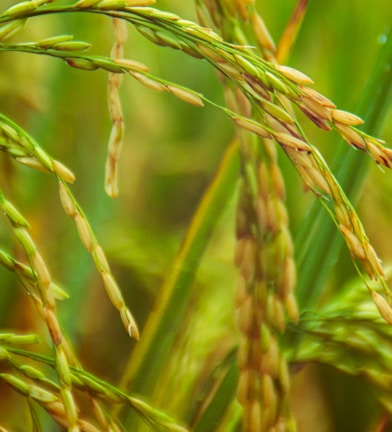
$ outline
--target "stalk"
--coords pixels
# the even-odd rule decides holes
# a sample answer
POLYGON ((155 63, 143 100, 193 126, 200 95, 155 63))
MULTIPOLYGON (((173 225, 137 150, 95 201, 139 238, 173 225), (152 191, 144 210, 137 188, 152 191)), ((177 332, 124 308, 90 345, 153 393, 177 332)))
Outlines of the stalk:
POLYGON ((233 142, 226 151, 221 163, 213 180, 200 203, 169 274, 160 290, 160 294, 143 330, 141 339, 135 348, 124 371, 119 387, 124 389, 131 385, 134 391, 148 394, 153 387, 157 374, 161 372, 160 367, 167 355, 171 355, 167 348, 172 345, 177 330, 181 324, 186 306, 191 294, 195 274, 204 252, 209 243, 210 237, 224 209, 232 195, 236 181, 236 175, 238 168, 237 142, 233 142))

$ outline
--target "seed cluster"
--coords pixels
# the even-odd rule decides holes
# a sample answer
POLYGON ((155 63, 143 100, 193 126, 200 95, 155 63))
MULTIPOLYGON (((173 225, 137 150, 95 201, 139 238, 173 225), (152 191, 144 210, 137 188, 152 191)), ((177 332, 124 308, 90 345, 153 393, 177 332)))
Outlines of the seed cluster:
MULTIPOLYGON (((156 44, 168 46, 208 60, 220 73, 222 77, 239 89, 252 104, 255 116, 247 116, 231 110, 225 110, 236 124, 264 138, 272 138, 281 145, 306 184, 317 196, 331 200, 333 205, 331 214, 335 220, 352 254, 361 264, 365 272, 375 279, 383 277, 380 262, 370 245, 362 226, 344 193, 319 152, 306 138, 287 106, 287 101, 294 103, 322 129, 334 128, 351 144, 366 151, 379 163, 389 167, 391 159, 391 150, 384 147, 381 141, 369 136, 355 128, 361 121, 358 117, 337 109, 333 103, 309 86, 314 82, 303 73, 289 67, 276 65, 259 57, 245 46, 231 45, 223 41, 217 33, 207 28, 182 20, 176 15, 151 8, 135 7, 128 10, 137 16, 136 25, 139 30, 156 44), (162 26, 157 31, 156 20, 161 20, 162 26), (356 246, 361 244, 365 253, 356 246)), ((202 95, 185 88, 170 84, 143 71, 128 71, 131 75, 144 85, 156 91, 170 92, 189 103, 202 106, 204 102, 210 102, 202 95)), ((224 10, 246 17, 252 24, 259 43, 270 40, 270 36, 255 14, 253 2, 226 2, 224 10)), ((218 16, 222 9, 214 6, 212 1, 207 1, 204 8, 199 7, 198 12, 207 23, 205 15, 210 10, 215 13, 210 20, 214 23, 223 22, 218 16)), ((273 44, 266 42, 265 50, 273 54, 273 44)), ((134 23, 133 17, 124 13, 123 18, 134 23)))
MULTIPOLYGON (((257 343, 260 335, 266 334, 266 340, 270 343, 276 369, 284 359, 279 357, 279 350, 275 333, 285 329, 284 305, 292 321, 296 321, 298 312, 293 292, 295 281, 295 265, 291 257, 284 262, 285 252, 289 258, 292 252, 290 235, 274 236, 277 227, 273 225, 288 218, 284 216, 284 206, 277 204, 276 197, 283 198, 282 187, 269 138, 280 144, 295 166, 306 184, 316 195, 333 200, 333 216, 353 256, 372 279, 381 279, 389 300, 389 290, 383 279, 384 273, 380 261, 370 243, 358 218, 320 154, 308 141, 299 127, 288 105, 289 101, 295 104, 320 128, 327 131, 335 128, 350 145, 368 152, 377 163, 391 167, 391 150, 383 147, 383 143, 353 128, 364 121, 350 113, 336 109, 335 105, 322 95, 309 87, 314 82, 308 76, 290 67, 267 64, 255 57, 253 51, 245 51, 241 54, 207 48, 197 43, 200 53, 211 61, 220 72, 222 83, 230 82, 242 91, 226 91, 226 101, 232 112, 231 116, 237 125, 261 137, 266 145, 263 155, 267 162, 262 162, 258 168, 258 177, 254 179, 255 163, 250 160, 251 150, 242 146, 243 162, 243 179, 237 216, 237 245, 235 262, 241 273, 238 291, 240 315, 239 325, 244 337, 239 354, 239 362, 241 373, 239 388, 239 399, 245 410, 244 419, 246 430, 267 430, 278 427, 279 409, 275 405, 274 418, 270 414, 268 401, 284 401, 285 397, 278 391, 287 387, 277 383, 276 376, 260 384, 257 379, 264 358, 271 358, 268 350, 261 353, 257 343), (268 186, 271 182, 275 185, 271 192, 268 186), (249 106, 248 101, 253 104, 253 113, 249 106), (259 395, 261 388, 269 389, 259 395), (255 300, 255 292, 262 297, 255 300)), ((252 26, 264 54, 264 58, 274 62, 274 45, 263 22, 258 16, 252 1, 228 1, 218 7, 214 0, 198 1, 198 17, 203 25, 213 25, 219 29, 221 24, 225 23, 225 40, 230 34, 227 22, 239 21, 238 17, 252 26)), ((380 313, 387 322, 392 323, 392 310, 388 302, 374 290, 370 289, 374 301, 380 313)), ((234 22, 231 29, 235 41, 247 46, 247 41, 234 22)), ((296 427, 288 413, 288 425, 281 430, 289 430, 296 427)))
MULTIPOLYGON (((83 416, 78 417, 76 428, 70 429, 65 403, 60 395, 61 389, 55 382, 50 379, 40 370, 29 364, 20 363, 20 356, 31 357, 32 361, 42 359, 42 355, 35 358, 34 354, 21 350, 20 346, 38 343, 36 335, 18 335, 10 333, 1 333, 0 338, 0 359, 4 362, 8 362, 11 367, 16 370, 18 374, 0 373, 0 380, 27 398, 35 402, 50 414, 57 423, 68 430, 88 432, 94 432, 105 431, 118 432, 124 429, 108 410, 107 404, 122 404, 130 407, 141 415, 154 430, 165 430, 169 432, 186 432, 185 428, 177 424, 169 417, 137 398, 131 397, 115 388, 106 382, 90 375, 79 367, 69 368, 69 376, 74 387, 90 395, 94 413, 98 423, 98 427, 83 416)), ((57 369, 59 365, 46 358, 47 364, 57 369)))
MULTIPOLYGON (((108 104, 110 117, 113 125, 108 146, 108 155, 106 163, 105 185, 105 189, 108 195, 112 197, 117 197, 118 193, 118 164, 123 140, 124 130, 124 121, 119 92, 122 78, 122 74, 109 73, 108 84, 108 104)), ((124 57, 123 48, 127 38, 127 28, 125 22, 113 17, 113 25, 115 40, 111 55, 113 59, 121 59, 124 57)))
POLYGON ((12 121, 0 113, 0 150, 4 151, 22 165, 45 172, 51 172, 56 174, 63 180, 69 183, 73 183, 75 178, 72 172, 60 162, 52 159, 34 140, 12 121))
MULTIPOLYGON (((321 128, 330 128, 331 123, 352 144, 363 149, 368 149, 372 156, 378 155, 375 159, 377 163, 382 163, 389 168, 391 159, 391 149, 383 147, 380 141, 368 136, 362 132, 353 129, 353 125, 362 122, 359 118, 349 113, 335 109, 334 105, 323 96, 308 87, 302 87, 306 83, 311 83, 310 79, 290 68, 274 66, 283 76, 279 77, 268 72, 262 72, 262 78, 252 75, 253 70, 249 68, 241 73, 242 81, 238 77, 238 67, 233 75, 228 68, 222 69, 222 63, 216 65, 227 78, 239 85, 244 94, 254 103, 261 118, 259 122, 233 113, 232 117, 236 124, 264 138, 272 138, 278 142, 291 160, 307 186, 317 195, 332 200, 333 204, 333 215, 353 257, 359 260, 365 272, 373 279, 382 278, 383 273, 380 261, 373 249, 358 218, 336 180, 318 151, 306 138, 285 105, 285 98, 297 104, 310 115, 321 128), (295 84, 296 88, 288 86, 286 80, 290 80, 291 84, 295 84), (359 139, 354 140, 352 133, 359 139)), ((244 67, 245 63, 239 62, 237 56, 233 61, 237 61, 237 66, 244 67)))
POLYGON ((294 295, 295 278, 295 267, 292 255, 292 242, 287 227, 287 214, 280 195, 282 184, 273 165, 267 166, 266 162, 261 162, 258 168, 258 192, 256 202, 246 187, 245 181, 242 182, 237 213, 237 243, 235 257, 235 265, 239 268, 240 274, 237 291, 236 305, 239 311, 238 324, 243 337, 240 343, 238 355, 238 366, 240 370, 240 378, 238 386, 238 399, 244 408, 244 430, 248 432, 282 430, 295 430, 295 423, 288 408, 289 378, 287 363, 279 348, 278 335, 285 330, 286 323, 285 310, 295 323, 298 319, 298 311, 294 295), (271 171, 276 173, 271 182, 271 171))
POLYGON ((119 311, 121 319, 125 328, 131 337, 139 340, 139 332, 135 321, 122 296, 121 291, 111 271, 107 260, 102 248, 98 243, 87 219, 68 188, 60 179, 59 184, 59 194, 62 206, 66 214, 74 220, 81 242, 88 252, 92 254, 97 268, 100 274, 107 294, 115 308, 119 311))
MULTIPOLYGON (((73 396, 72 389, 73 384, 70 373, 70 364, 76 364, 71 350, 66 339, 63 334, 56 313, 56 299, 63 299, 67 297, 66 293, 54 283, 44 260, 29 232, 29 223, 15 207, 4 195, 0 192, 0 207, 10 222, 14 233, 26 254, 29 265, 24 264, 12 257, 4 251, 0 251, 0 264, 16 274, 27 290, 46 325, 54 345, 56 364, 55 364, 60 383, 59 396, 54 394, 50 397, 47 391, 25 383, 12 375, 2 374, 1 378, 16 389, 39 403, 61 424, 68 427, 70 431, 88 430, 97 431, 94 427, 86 426, 85 422, 79 418, 77 406, 73 396)), ((137 327, 132 315, 126 306, 119 288, 112 274, 102 249, 97 242, 83 213, 67 187, 66 182, 72 183, 75 179, 73 173, 60 162, 55 160, 46 152, 23 130, 6 117, 0 114, 0 148, 18 162, 38 170, 55 174, 59 182, 59 193, 65 212, 74 219, 81 240, 86 249, 93 255, 97 267, 102 277, 104 285, 110 299, 119 312, 124 325, 129 334, 137 339, 139 335, 137 327)))
MULTIPOLYGON (((139 335, 136 324, 130 312, 126 306, 116 282, 112 274, 102 249, 97 242, 86 218, 67 187, 66 182, 70 183, 74 182, 75 178, 72 172, 60 162, 55 160, 47 153, 22 129, 6 117, 0 114, 0 148, 20 163, 39 170, 53 173, 57 175, 59 182, 59 196, 65 212, 74 219, 81 242, 88 251, 92 253, 97 267, 101 275, 107 292, 115 307, 120 311, 120 315, 126 329, 131 337, 138 339, 139 335)), ((15 233, 26 249, 30 262, 38 275, 38 279, 46 294, 48 286, 55 286, 52 282, 44 261, 36 249, 27 231, 28 223, 18 211, 4 198, 2 204, 6 213, 12 222, 17 227, 15 233)), ((18 274, 23 274, 26 278, 26 271, 18 269, 18 274)), ((15 267, 14 263, 8 263, 7 268, 15 267)))
MULTIPOLYGON (((284 203, 285 191, 284 182, 278 165, 275 144, 269 139, 255 142, 252 136, 240 129, 237 131, 240 142, 243 164, 238 206, 236 216, 236 233, 237 241, 234 261, 240 272, 240 276, 237 289, 236 306, 238 310, 238 325, 243 337, 240 343, 238 355, 238 365, 240 372, 237 397, 244 409, 243 420, 244 430, 249 432, 283 430, 295 430, 295 422, 289 410, 288 397, 290 383, 287 363, 279 347, 279 333, 284 332, 286 324, 286 311, 293 323, 298 321, 298 311, 294 294, 296 279, 292 240, 288 228, 288 217, 284 203)), ((230 109, 248 116, 252 108, 242 92, 226 89, 226 102, 230 109)))
MULTIPOLYGON (((17 270, 18 274, 23 274, 29 277, 33 276, 35 280, 34 287, 36 291, 32 292, 32 298, 46 325, 54 345, 58 377, 59 376, 61 397, 69 430, 73 432, 78 432, 80 429, 78 425, 78 416, 76 404, 73 398, 69 367, 69 359, 66 354, 66 347, 67 343, 63 336, 59 323, 56 316, 56 302, 54 293, 52 290, 52 279, 49 271, 28 230, 29 226, 27 222, 15 207, 7 200, 3 194, 0 194, 0 207, 10 222, 15 236, 18 240, 25 252, 31 267, 31 271, 26 271, 24 266, 17 270)), ((1 377, 5 380, 14 382, 18 379, 10 375, 9 377, 1 377)), ((10 261, 9 267, 15 268, 17 261, 10 261)), ((2 258, 7 258, 4 254, 2 258)))
MULTIPOLYGON (((238 323, 242 336, 238 352, 238 365, 240 373, 237 394, 238 400, 243 407, 243 430, 248 432, 285 430, 294 431, 296 427, 294 418, 290 412, 288 401, 290 382, 287 362, 279 347, 279 334, 286 330, 286 312, 294 323, 298 321, 298 311, 294 294, 296 279, 292 240, 288 228, 288 217, 284 203, 285 193, 284 181, 278 165, 276 148, 272 141, 273 135, 266 127, 252 119, 254 110, 245 92, 237 87, 231 86, 229 76, 242 80, 242 75, 222 57, 218 56, 218 60, 221 80, 225 87, 226 104, 233 114, 232 118, 239 127, 237 131, 242 159, 242 174, 236 218, 236 248, 234 260, 240 274, 237 290, 236 305, 238 312, 238 323), (249 135, 246 130, 256 134, 261 140, 249 135)), ((206 8, 216 27, 220 13, 214 1, 199 2, 198 13, 203 25, 207 24, 206 8)), ((287 112, 265 97, 261 102, 262 110, 291 124, 292 120, 287 112)), ((248 2, 237 2, 225 11, 230 17, 230 22, 239 19, 248 19, 248 2)), ((289 134, 277 132, 289 147, 308 147, 305 142, 297 143, 289 134)), ((254 66, 240 55, 234 55, 237 63, 248 70, 254 66)), ((205 56, 211 56, 211 50, 198 45, 205 56)), ((238 41, 238 28, 232 30, 234 43, 238 41)), ((271 39, 267 37, 269 51, 271 48, 271 39)), ((228 22, 228 17, 222 17, 221 22, 228 22)), ((225 25, 226 37, 231 33, 225 25)))

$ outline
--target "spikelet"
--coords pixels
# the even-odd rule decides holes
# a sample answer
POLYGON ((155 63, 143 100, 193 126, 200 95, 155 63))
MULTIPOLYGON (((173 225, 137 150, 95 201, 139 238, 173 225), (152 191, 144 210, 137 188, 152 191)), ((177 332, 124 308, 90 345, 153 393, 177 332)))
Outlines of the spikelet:
POLYGON ((385 320, 388 324, 392 325, 392 308, 384 298, 374 290, 371 290, 371 294, 375 304, 380 314, 385 320))
POLYGON ((200 107, 204 106, 204 104, 200 96, 194 92, 191 91, 187 89, 172 85, 167 85, 167 89, 178 98, 192 105, 198 106, 200 107))

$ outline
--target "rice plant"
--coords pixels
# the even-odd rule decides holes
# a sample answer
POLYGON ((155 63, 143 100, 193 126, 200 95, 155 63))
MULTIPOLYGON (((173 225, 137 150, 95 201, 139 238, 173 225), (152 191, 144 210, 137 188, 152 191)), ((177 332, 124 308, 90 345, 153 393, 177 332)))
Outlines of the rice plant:
POLYGON ((339 2, 322 3, 303 0, 265 5, 255 0, 197 0, 190 2, 143 0, 30 0, 2 2, 0 13, 0 134, 1 162, 0 205, 4 215, 0 237, 1 322, 0 421, 1 431, 247 431, 385 431, 391 424, 392 292, 390 286, 388 200, 392 151, 386 142, 391 131, 382 127, 389 115, 392 77, 392 38, 386 27, 390 22, 388 3, 380 0, 372 11, 361 1, 351 24, 339 9, 339 2), (355 65, 354 47, 341 37, 363 22, 370 23, 356 47, 362 67, 355 76, 342 73, 341 65, 355 65), (341 24, 322 31, 323 11, 327 25, 341 24))

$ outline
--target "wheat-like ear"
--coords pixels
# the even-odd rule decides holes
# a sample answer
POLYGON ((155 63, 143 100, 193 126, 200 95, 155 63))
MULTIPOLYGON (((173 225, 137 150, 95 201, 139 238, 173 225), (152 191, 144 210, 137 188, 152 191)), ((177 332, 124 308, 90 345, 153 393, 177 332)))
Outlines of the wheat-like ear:
MULTIPOLYGON (((113 198, 118 196, 118 165, 124 134, 124 121, 119 92, 122 76, 119 74, 109 73, 108 90, 108 96, 109 110, 112 126, 108 148, 108 154, 106 163, 105 186, 106 193, 113 198)), ((113 25, 115 40, 111 55, 114 60, 121 60, 124 56, 124 51, 123 46, 127 38, 127 27, 124 21, 114 18, 113 25)))
POLYGON ((71 192, 68 186, 59 178, 59 194, 62 206, 67 215, 74 220, 81 242, 85 248, 93 257, 96 267, 101 277, 107 294, 114 307, 119 311, 121 319, 126 330, 130 336, 138 340, 139 338, 139 330, 131 312, 126 305, 119 287, 112 273, 104 252, 97 240, 87 219, 82 209, 71 192))
MULTIPOLYGON (((70 372, 70 363, 75 363, 57 317, 56 308, 56 298, 64 297, 63 292, 53 283, 51 275, 43 258, 29 232, 29 223, 8 199, 0 191, 0 207, 10 222, 12 230, 26 254, 29 266, 22 264, 5 253, 1 254, 2 258, 1 263, 16 273, 27 286, 36 307, 46 325, 54 346, 56 366, 60 384, 60 395, 46 404, 47 398, 41 399, 37 396, 37 402, 41 401, 48 412, 62 424, 66 425, 70 431, 77 432, 81 429, 77 407, 72 390, 72 382, 70 372), (53 402, 58 407, 54 410, 53 402)), ((71 171, 61 163, 55 160, 46 152, 23 130, 2 114, 0 120, 0 141, 1 149, 22 164, 41 171, 51 172, 56 175, 60 186, 60 196, 65 212, 74 219, 81 240, 86 249, 93 254, 109 297, 119 312, 124 325, 131 337, 139 338, 137 326, 124 302, 120 291, 110 270, 101 247, 97 243, 88 222, 80 208, 67 187, 65 182, 73 182, 75 178, 71 171)), ((3 375, 2 379, 25 395, 34 399, 35 395, 44 392, 24 384, 11 375, 3 375)))
MULTIPOLYGON (((86 372, 80 367, 73 367, 69 368, 70 379, 73 386, 88 395, 92 399, 93 409, 96 415, 99 427, 89 420, 80 416, 74 425, 70 425, 67 410, 67 401, 64 402, 62 386, 60 386, 40 370, 24 361, 32 361, 37 362, 42 366, 49 366, 57 370, 59 365, 50 358, 23 349, 19 346, 36 344, 39 342, 36 336, 31 334, 20 335, 11 333, 4 334, 0 332, 0 351, 3 359, 18 374, 10 373, 0 373, 0 380, 27 399, 36 403, 41 407, 59 424, 68 430, 73 431, 97 432, 101 430, 119 431, 124 428, 107 410, 103 410, 102 405, 121 404, 126 408, 138 413, 152 430, 160 430, 166 432, 185 432, 189 430, 177 423, 171 418, 141 399, 127 394, 119 390, 108 383, 86 372)), ((37 430, 41 430, 38 420, 35 425, 37 430)))
MULTIPOLYGON (((58 180, 60 201, 66 214, 74 220, 81 242, 88 252, 92 254, 96 267, 100 274, 106 291, 112 303, 118 310, 125 328, 131 337, 139 339, 139 332, 135 321, 131 313, 125 304, 120 290, 111 271, 102 248, 98 243, 85 214, 68 187, 66 183, 74 183, 75 175, 62 163, 54 159, 26 132, 5 116, 0 114, 0 148, 19 162, 32 168, 55 174, 58 180)), ((23 229, 29 226, 27 222, 8 201, 4 199, 3 204, 12 223, 19 226, 18 234, 25 242, 27 248, 28 242, 26 233, 23 229)), ((41 277, 41 283, 48 287, 52 282, 44 262, 38 253, 30 258, 37 274, 41 277)))
MULTIPOLYGON (((252 431, 282 429, 289 430, 296 426, 287 401, 290 385, 290 381, 287 363, 279 343, 279 334, 284 332, 286 327, 286 313, 293 322, 298 322, 298 310, 294 293, 296 280, 292 241, 288 228, 288 218, 284 203, 285 186, 278 164, 276 147, 272 139, 279 138, 296 151, 309 151, 310 147, 304 142, 290 135, 275 131, 270 126, 251 119, 258 116, 243 90, 230 86, 230 80, 221 75, 221 80, 225 87, 226 105, 236 115, 232 117, 238 127, 237 133, 239 141, 242 162, 241 179, 236 217, 236 245, 234 261, 240 273, 235 304, 238 309, 238 325, 242 335, 238 351, 239 379, 237 397, 243 408, 243 430, 252 431), (257 138, 248 133, 256 134, 257 138)), ((261 26, 261 18, 243 2, 236 2, 234 7, 222 8, 220 21, 216 9, 210 17, 216 22, 233 22, 238 30, 244 24, 241 20, 250 21, 261 26)), ((276 117, 282 121, 294 124, 289 114, 269 98, 267 91, 263 90, 265 98, 259 98, 260 104, 268 115, 276 117)), ((263 43, 262 51, 271 58, 274 45, 264 25, 256 34, 258 41, 263 43)), ((258 74, 257 69, 243 56, 236 54, 234 58, 237 64, 254 74, 258 74)), ((238 39, 238 32, 226 24, 224 32, 232 38, 232 42, 248 44, 243 35, 238 39)), ((206 21, 205 13, 214 2, 199 2, 199 15, 206 21)), ((222 56, 219 63, 221 72, 233 77, 237 73, 226 67, 222 56)), ((203 50, 209 57, 211 51, 203 50)), ((253 97, 258 95, 252 91, 253 97)))
MULTIPOLYGON (((28 225, 25 219, 7 199, 4 194, 0 193, 0 207, 10 222, 13 233, 19 242, 25 253, 31 268, 31 272, 24 272, 34 277, 36 291, 32 297, 37 308, 42 318, 46 325, 54 346, 58 377, 59 377, 61 392, 61 399, 64 405, 64 416, 69 427, 69 429, 76 432, 80 430, 78 426, 78 415, 76 403, 73 396, 69 368, 70 359, 67 358, 63 332, 62 331, 56 313, 56 302, 54 294, 52 290, 53 283, 48 268, 36 246, 28 230, 28 225)), ((31 395, 35 391, 22 385, 18 387, 18 381, 15 377, 2 374, 2 379, 31 395)), ((15 266, 16 262, 12 260, 11 264, 15 266)))

